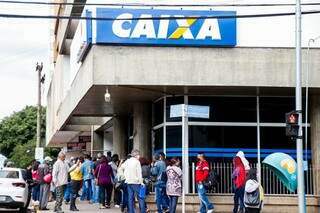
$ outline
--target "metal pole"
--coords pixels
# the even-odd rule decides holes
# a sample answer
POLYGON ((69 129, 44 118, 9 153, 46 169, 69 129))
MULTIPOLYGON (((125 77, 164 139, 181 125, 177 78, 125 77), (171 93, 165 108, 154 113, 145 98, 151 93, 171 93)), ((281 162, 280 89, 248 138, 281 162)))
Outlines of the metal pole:
POLYGON ((189 148, 188 139, 188 106, 187 102, 188 102, 187 98, 189 97, 185 96, 184 97, 184 104, 182 104, 182 161, 183 175, 183 179, 182 186, 183 184, 182 191, 182 212, 186 212, 185 205, 185 196, 188 192, 189 194, 189 155, 188 146, 189 148))
POLYGON ((259 101, 260 103, 259 96, 259 90, 257 91, 256 104, 257 120, 257 164, 258 176, 258 180, 261 185, 261 154, 260 137, 260 110, 259 101))
POLYGON ((302 138, 302 118, 301 114, 302 106, 302 102, 301 79, 301 67, 302 69, 301 62, 301 7, 300 0, 296 0, 296 14, 295 18, 296 24, 296 76, 296 86, 295 90, 296 96, 296 109, 299 113, 299 119, 298 123, 299 127, 299 138, 296 139, 297 164, 298 184, 298 191, 299 209, 299 213, 305 213, 305 201, 304 196, 305 198, 304 187, 304 181, 303 158, 303 142, 301 136, 302 138))
POLYGON ((42 81, 41 78, 41 74, 43 66, 42 62, 39 66, 38 62, 36 66, 36 70, 38 73, 38 94, 37 111, 37 134, 36 143, 36 147, 41 147, 41 142, 40 144, 41 138, 41 85, 42 81))

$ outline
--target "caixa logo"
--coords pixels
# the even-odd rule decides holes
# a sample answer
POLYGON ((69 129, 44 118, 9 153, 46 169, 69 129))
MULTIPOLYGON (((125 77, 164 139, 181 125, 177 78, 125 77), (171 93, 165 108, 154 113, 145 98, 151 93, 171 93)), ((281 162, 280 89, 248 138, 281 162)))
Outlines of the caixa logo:
POLYGON ((126 9, 97 8, 97 17, 102 17, 115 18, 111 21, 97 20, 96 43, 140 44, 170 45, 199 46, 236 46, 236 19, 232 18, 205 18, 209 16, 231 16, 236 14, 232 11, 201 11, 167 10, 126 9))
POLYGON ((153 16, 150 14, 141 14, 135 25, 132 24, 133 14, 125 13, 118 16, 117 19, 121 19, 113 21, 112 27, 113 33, 117 36, 123 38, 139 38, 144 37, 148 38, 169 39, 178 39, 182 38, 187 39, 204 39, 209 38, 214 39, 221 40, 221 36, 218 21, 217 19, 205 19, 201 27, 195 32, 191 31, 191 26, 198 20, 195 18, 191 18, 181 19, 185 16, 176 15, 172 17, 179 18, 177 19, 170 19, 171 17, 168 15, 161 15, 159 21, 157 31, 155 28, 154 20, 152 20, 153 16), (169 25, 170 27, 173 21, 176 22, 175 30, 168 36, 169 25), (126 23, 129 26, 125 27, 126 23))

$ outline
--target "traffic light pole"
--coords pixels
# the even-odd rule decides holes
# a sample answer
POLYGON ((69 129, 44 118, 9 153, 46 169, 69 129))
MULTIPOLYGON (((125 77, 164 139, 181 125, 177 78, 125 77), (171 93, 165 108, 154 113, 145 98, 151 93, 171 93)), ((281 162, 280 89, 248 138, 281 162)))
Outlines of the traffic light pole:
POLYGON ((38 95, 37 112, 37 132, 36 143, 36 147, 40 147, 41 145, 40 141, 41 139, 41 84, 42 82, 41 77, 41 73, 43 68, 43 64, 41 62, 40 66, 37 62, 36 69, 37 73, 38 71, 38 95))
POLYGON ((296 13, 295 17, 296 25, 296 33, 295 37, 296 41, 296 86, 295 90, 296 96, 296 110, 300 115, 298 120, 299 130, 298 138, 296 140, 297 164, 298 186, 299 213, 305 213, 305 202, 304 181, 303 158, 303 152, 302 129, 302 118, 301 114, 302 106, 302 99, 301 76, 301 70, 302 66, 301 61, 302 61, 301 52, 301 7, 300 0, 296 0, 296 13))

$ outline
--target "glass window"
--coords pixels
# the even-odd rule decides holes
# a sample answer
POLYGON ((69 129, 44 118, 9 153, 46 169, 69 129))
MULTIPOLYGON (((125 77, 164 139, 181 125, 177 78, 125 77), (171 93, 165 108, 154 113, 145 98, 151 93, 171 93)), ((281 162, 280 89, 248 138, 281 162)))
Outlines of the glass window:
POLYGON ((163 151, 163 127, 160 128, 156 130, 154 130, 154 152, 159 152, 163 151))
MULTIPOLYGON (((265 157, 269 154, 276 152, 283 152, 288 154, 295 158, 296 152, 296 142, 285 135, 285 127, 262 127, 260 128, 260 132, 261 140, 260 138, 261 146, 261 158, 265 157)), ((308 151, 307 155, 309 160, 311 160, 311 150, 310 133, 310 129, 309 127, 308 134, 308 151)), ((304 149, 303 152, 304 158, 305 156, 305 151, 304 149)), ((304 128, 303 130, 303 135, 304 133, 304 128)), ((305 145, 304 148, 305 149, 305 145)))
POLYGON ((295 99, 292 97, 260 97, 260 122, 265 122, 284 123, 285 121, 285 113, 289 112, 295 109, 295 99))
POLYGON ((17 171, 11 171, 1 170, 0 173, 0 178, 4 178, 17 179, 19 178, 19 172, 17 171))
POLYGON ((166 152, 168 157, 181 157, 182 155, 182 148, 181 150, 182 144, 182 127, 180 126, 167 126, 166 131, 166 152))
POLYGON ((166 118, 168 122, 172 121, 171 122, 179 121, 183 120, 180 118, 182 117, 170 118, 170 107, 171 105, 182 104, 184 103, 184 98, 183 96, 180 96, 176 97, 167 97, 166 102, 166 118))
POLYGON ((217 161, 222 161, 226 160, 231 161, 238 151, 241 150, 247 155, 245 156, 252 159, 251 161, 256 161, 257 145, 257 127, 244 127, 210 126, 189 126, 189 141, 190 155, 195 157, 198 152, 204 152, 207 157, 212 158, 217 161))
POLYGON ((189 121, 200 121, 223 122, 257 122, 256 117, 256 97, 208 97, 194 96, 190 96, 188 101, 190 105, 201 105, 210 107, 210 115, 209 119, 193 118, 189 118, 189 121))
POLYGON ((161 100, 160 100, 155 103, 154 104, 154 113, 153 111, 154 119, 154 126, 158 125, 159 124, 163 123, 163 115, 164 111, 163 106, 163 102, 164 102, 162 98, 161 100))

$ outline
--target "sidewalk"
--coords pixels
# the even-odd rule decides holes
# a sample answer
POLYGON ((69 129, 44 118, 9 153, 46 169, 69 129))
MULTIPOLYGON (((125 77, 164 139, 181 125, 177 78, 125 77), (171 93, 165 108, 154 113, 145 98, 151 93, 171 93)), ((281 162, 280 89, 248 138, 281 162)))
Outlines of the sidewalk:
MULTIPOLYGON (((107 213, 117 213, 117 212, 121 213, 121 211, 119 208, 103 209, 99 209, 99 204, 89 204, 88 201, 81 201, 77 200, 76 204, 78 209, 81 211, 79 212, 88 213, 104 212, 107 213)), ((48 205, 49 211, 39 211, 37 212, 46 213, 53 213, 54 211, 53 212, 55 202, 50 202, 48 205)), ((63 204, 62 208, 65 213, 74 213, 73 211, 69 211, 69 207, 71 206, 63 204)))

